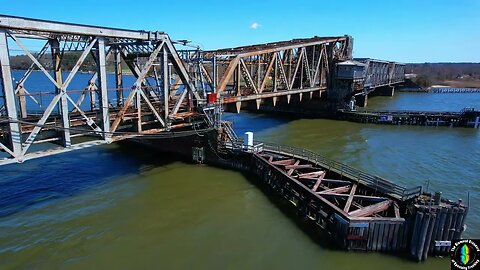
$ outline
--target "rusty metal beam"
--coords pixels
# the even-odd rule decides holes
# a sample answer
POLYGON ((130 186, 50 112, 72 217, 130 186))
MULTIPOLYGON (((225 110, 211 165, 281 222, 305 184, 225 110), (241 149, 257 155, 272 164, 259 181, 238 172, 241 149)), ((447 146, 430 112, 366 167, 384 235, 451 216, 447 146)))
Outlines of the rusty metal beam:
POLYGON ((319 188, 321 184, 324 179, 325 175, 325 173, 320 175, 319 175, 314 186, 312 187, 312 191, 315 192, 316 192, 318 188, 319 188))
POLYGON ((386 200, 375 204, 364 207, 348 213, 350 214, 348 215, 355 217, 365 217, 373 215, 373 214, 387 210, 392 204, 392 200, 386 200))
POLYGON ((357 184, 353 184, 353 185, 350 192, 349 196, 345 205, 344 210, 345 212, 349 212, 349 210, 353 200, 357 187, 357 184))
POLYGON ((284 96, 315 91, 325 92, 327 88, 325 87, 317 87, 313 88, 307 88, 295 90, 279 90, 275 92, 264 92, 260 94, 253 94, 246 96, 231 96, 221 97, 221 102, 224 104, 239 102, 247 101, 252 100, 270 98, 284 96))
POLYGON ((293 49, 308 46, 312 46, 326 43, 337 42, 343 42, 347 40, 348 36, 340 36, 338 37, 316 37, 304 39, 299 39, 287 41, 283 41, 271 43, 246 46, 238 47, 236 48, 222 49, 211 51, 206 51, 207 55, 239 55, 243 57, 255 55, 261 52, 261 54, 293 49))
POLYGON ((291 165, 295 163, 295 159, 287 159, 283 160, 280 160, 271 162, 271 164, 276 165, 291 165))
POLYGON ((345 185, 347 186, 336 187, 338 188, 327 189, 323 191, 317 192, 317 194, 333 194, 344 193, 349 191, 351 187, 350 185, 345 185))

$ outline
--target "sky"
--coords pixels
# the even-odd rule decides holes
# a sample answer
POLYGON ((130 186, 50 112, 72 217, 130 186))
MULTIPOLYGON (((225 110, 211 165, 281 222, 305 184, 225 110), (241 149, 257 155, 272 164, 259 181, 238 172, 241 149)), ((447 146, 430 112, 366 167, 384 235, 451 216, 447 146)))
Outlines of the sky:
POLYGON ((382 0, 359 0, 325 1, 321 0, 305 1, 300 0, 212 1, 189 0, 175 1, 152 0, 130 1, 84 0, 80 1, 0 0, 0 14, 68 22, 130 29, 167 32, 172 39, 187 39, 204 49, 214 49, 316 36, 336 36, 348 34, 354 37, 354 57, 366 57, 410 63, 415 62, 480 62, 480 0, 382 0))

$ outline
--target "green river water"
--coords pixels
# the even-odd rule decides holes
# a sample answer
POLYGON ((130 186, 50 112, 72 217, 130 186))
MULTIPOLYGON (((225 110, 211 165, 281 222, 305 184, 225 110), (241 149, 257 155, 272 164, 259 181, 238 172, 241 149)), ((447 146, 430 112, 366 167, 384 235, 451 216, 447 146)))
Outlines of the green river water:
MULTIPOLYGON (((449 269, 449 260, 445 258, 429 258, 426 262, 418 263, 387 254, 346 252, 331 250, 316 243, 242 174, 227 170, 169 160, 166 156, 148 149, 129 146, 109 145, 3 167, 0 183, 0 269, 308 269, 449 269)), ((388 126, 362 124, 318 119, 288 120, 265 115, 242 114, 224 116, 234 120, 237 132, 254 131, 257 139, 304 147, 406 186, 424 184, 429 179, 429 190, 441 190, 446 197, 467 199, 467 191, 470 191, 470 209, 465 236, 480 238, 480 197, 479 193, 480 173, 480 131, 466 128, 388 126)), ((458 110, 464 107, 480 105, 480 94, 406 94, 402 93, 392 98, 375 97, 369 100, 369 108, 404 109, 458 110)))

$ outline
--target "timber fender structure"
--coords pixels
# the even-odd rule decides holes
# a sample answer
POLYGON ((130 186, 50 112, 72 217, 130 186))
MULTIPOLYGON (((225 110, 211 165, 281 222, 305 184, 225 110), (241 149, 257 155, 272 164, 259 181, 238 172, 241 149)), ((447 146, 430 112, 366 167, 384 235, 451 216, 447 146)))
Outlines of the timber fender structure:
POLYGON ((302 221, 306 221, 332 242, 334 247, 346 250, 385 252, 404 255, 408 254, 413 259, 423 261, 430 255, 448 255, 450 241, 461 237, 468 208, 460 202, 453 202, 422 192, 422 187, 405 188, 379 177, 371 175, 304 149, 264 143, 260 143, 253 146, 246 146, 234 143, 220 143, 218 153, 206 153, 207 163, 233 169, 250 174, 276 196, 292 207, 302 221))

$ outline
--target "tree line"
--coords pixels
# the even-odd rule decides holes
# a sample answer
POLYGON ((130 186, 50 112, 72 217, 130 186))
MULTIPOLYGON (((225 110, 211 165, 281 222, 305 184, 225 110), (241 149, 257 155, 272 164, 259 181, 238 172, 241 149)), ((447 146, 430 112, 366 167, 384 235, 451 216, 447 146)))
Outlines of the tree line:
POLYGON ((476 83, 474 82, 480 83, 480 63, 411 63, 406 65, 405 72, 415 74, 416 76, 413 80, 422 87, 427 87, 436 84, 448 84, 451 82, 476 83))
MULTIPOLYGON (((17 70, 26 70, 32 65, 32 60, 26 55, 16 55, 10 57, 10 65, 12 69, 17 70)), ((72 70, 81 55, 81 52, 65 52, 61 59, 61 66, 63 70, 72 70)), ((88 55, 79 70, 82 71, 92 71, 96 70, 96 64, 92 56, 88 55)), ((52 54, 47 53, 40 57, 36 59, 48 70, 53 69, 53 63, 52 54)), ((39 69, 36 66, 35 69, 39 69)))

